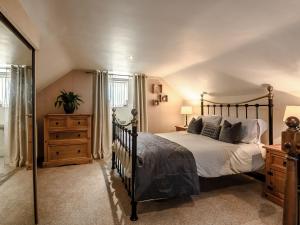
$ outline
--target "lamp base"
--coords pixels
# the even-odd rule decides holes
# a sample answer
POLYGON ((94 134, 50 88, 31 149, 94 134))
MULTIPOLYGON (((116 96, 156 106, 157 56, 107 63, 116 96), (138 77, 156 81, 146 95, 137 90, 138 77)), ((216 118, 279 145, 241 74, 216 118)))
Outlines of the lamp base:
POLYGON ((187 118, 187 113, 186 115, 186 116, 185 120, 186 118, 185 123, 184 127, 188 127, 187 118))

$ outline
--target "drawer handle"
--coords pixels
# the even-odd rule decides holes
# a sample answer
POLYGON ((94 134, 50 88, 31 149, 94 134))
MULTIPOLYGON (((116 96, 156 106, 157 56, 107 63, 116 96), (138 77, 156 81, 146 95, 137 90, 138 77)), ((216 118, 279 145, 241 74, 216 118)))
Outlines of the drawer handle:
POLYGON ((292 148, 292 143, 290 142, 286 142, 282 145, 284 146, 284 150, 288 150, 292 148))
POLYGON ((286 167, 287 165, 287 161, 283 161, 283 166, 286 167))
POLYGON ((80 125, 80 123, 82 122, 78 121, 78 125, 80 125))
POLYGON ((56 122, 56 125, 59 125, 59 122, 56 122))
POLYGON ((267 188, 272 191, 273 191, 273 187, 269 185, 268 184, 267 188))
POLYGON ((268 171, 268 173, 267 174, 271 176, 273 176, 273 172, 272 171, 268 171))
POLYGON ((78 133, 78 137, 81 137, 80 133, 79 135, 78 133))
POLYGON ((79 153, 82 151, 80 150, 76 151, 79 153))
POLYGON ((57 155, 59 155, 59 152, 56 152, 57 155))
POLYGON ((57 140, 59 137, 59 135, 54 136, 56 137, 57 140))

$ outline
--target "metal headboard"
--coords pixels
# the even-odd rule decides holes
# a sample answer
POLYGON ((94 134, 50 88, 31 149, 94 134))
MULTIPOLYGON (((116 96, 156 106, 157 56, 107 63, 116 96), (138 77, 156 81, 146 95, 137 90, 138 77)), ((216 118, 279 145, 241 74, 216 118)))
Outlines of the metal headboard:
POLYGON ((245 101, 233 103, 226 103, 216 102, 204 99, 204 97, 205 93, 201 94, 201 115, 204 115, 205 109, 206 107, 208 116, 211 112, 211 108, 212 110, 213 115, 216 115, 217 110, 216 110, 218 107, 220 115, 222 116, 227 113, 227 116, 230 116, 231 110, 229 109, 234 108, 235 108, 235 115, 238 119, 239 115, 239 109, 244 109, 245 114, 245 118, 248 118, 248 112, 249 108, 254 108, 256 113, 256 117, 258 120, 259 116, 259 109, 262 107, 267 107, 268 109, 268 118, 269 144, 273 144, 273 87, 268 85, 267 89, 268 93, 266 95, 245 101), (264 104, 257 103, 257 101, 261 100, 263 99, 267 99, 267 102, 264 104))

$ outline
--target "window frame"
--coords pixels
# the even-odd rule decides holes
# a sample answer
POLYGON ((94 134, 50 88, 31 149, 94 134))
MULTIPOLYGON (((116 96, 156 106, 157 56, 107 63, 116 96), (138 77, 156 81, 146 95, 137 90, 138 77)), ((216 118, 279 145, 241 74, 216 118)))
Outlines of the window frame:
POLYGON ((116 77, 112 76, 109 81, 109 100, 111 107, 117 108, 121 108, 128 107, 129 105, 129 78, 124 78, 116 77), (113 96, 114 93, 113 88, 115 87, 114 84, 115 83, 126 83, 126 96, 124 100, 127 102, 121 106, 122 105, 117 105, 115 104, 115 100, 113 96))

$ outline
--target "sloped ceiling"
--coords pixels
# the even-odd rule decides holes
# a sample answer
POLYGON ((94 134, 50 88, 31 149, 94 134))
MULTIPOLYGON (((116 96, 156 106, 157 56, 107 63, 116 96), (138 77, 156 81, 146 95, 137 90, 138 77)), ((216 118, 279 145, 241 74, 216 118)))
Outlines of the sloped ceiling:
POLYGON ((38 66, 40 70, 37 84, 40 89, 46 86, 63 75, 70 69, 91 69, 104 68, 112 71, 128 73, 141 72, 154 76, 162 76, 187 98, 198 98, 201 91, 207 91, 215 95, 224 95, 242 94, 247 92, 260 90, 263 83, 270 83, 278 90, 300 96, 299 86, 300 80, 299 68, 300 46, 300 0, 220 0, 216 1, 206 0, 87 0, 22 0, 25 9, 42 31, 41 48, 38 54, 38 66), (133 55, 133 60, 128 59, 133 55))
POLYGON ((0 67, 7 64, 11 64, 26 65, 31 66, 32 64, 32 54, 30 49, 20 40, 16 37, 14 33, 10 30, 1 22, 0 25, 0 67))

